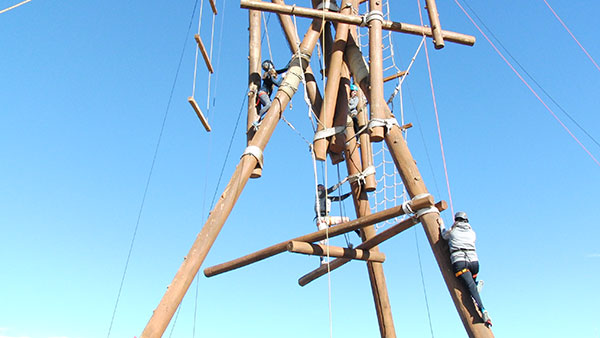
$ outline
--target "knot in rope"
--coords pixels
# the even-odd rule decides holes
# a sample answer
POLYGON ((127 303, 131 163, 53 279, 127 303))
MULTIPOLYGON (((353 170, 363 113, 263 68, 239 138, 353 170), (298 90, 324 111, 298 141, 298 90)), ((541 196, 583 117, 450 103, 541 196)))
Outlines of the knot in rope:
POLYGON ((373 118, 369 121, 368 125, 368 129, 370 129, 374 127, 377 127, 382 126, 386 128, 386 133, 390 131, 393 125, 400 126, 395 118, 379 119, 381 118, 373 118))
POLYGON ((371 166, 367 167, 363 172, 360 172, 356 174, 348 176, 348 180, 351 184, 352 183, 357 181, 362 185, 366 183, 366 177, 375 174, 375 167, 371 165, 371 166))

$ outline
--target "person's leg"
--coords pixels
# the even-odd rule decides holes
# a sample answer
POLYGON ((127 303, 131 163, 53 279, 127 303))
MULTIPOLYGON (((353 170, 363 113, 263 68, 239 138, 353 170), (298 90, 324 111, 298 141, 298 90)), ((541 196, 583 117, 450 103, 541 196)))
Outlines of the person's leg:
MULTIPOLYGON (((484 311, 484 307, 479 294, 470 268, 475 266, 469 262, 463 261, 458 261, 453 264, 455 274, 457 275, 457 278, 461 279, 465 285, 468 289, 472 297, 475 301, 482 312, 484 311)), ((478 273, 478 263, 476 267, 478 273)))
POLYGON ((260 92, 259 95, 259 99, 262 105, 262 107, 259 112, 259 120, 262 119, 263 115, 267 112, 271 105, 271 101, 268 95, 264 92, 260 92))

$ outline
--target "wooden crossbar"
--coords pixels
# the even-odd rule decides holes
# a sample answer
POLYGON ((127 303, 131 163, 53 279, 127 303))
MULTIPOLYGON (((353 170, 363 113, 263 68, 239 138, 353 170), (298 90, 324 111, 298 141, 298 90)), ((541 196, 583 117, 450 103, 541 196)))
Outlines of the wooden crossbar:
POLYGON ((381 263, 385 261, 385 255, 380 252, 366 250, 345 248, 336 246, 330 246, 297 241, 290 241, 287 245, 287 250, 290 252, 300 253, 310 255, 337 257, 343 258, 377 262, 381 263))
POLYGON ((195 111, 201 122, 207 131, 210 132, 211 128, 208 122, 208 121, 202 112, 199 106, 193 97, 188 97, 188 101, 191 105, 195 111))
POLYGON ((212 10, 215 16, 216 14, 217 16, 217 10, 216 5, 214 0, 209 0, 210 5, 212 10))
MULTIPOLYGON (((418 223, 418 219, 412 217, 402 221, 386 230, 378 234, 357 246, 356 249, 369 250, 418 223)), ((328 266, 322 266, 303 276, 298 280, 299 286, 304 286, 318 278, 339 267, 350 261, 350 259, 344 258, 339 258, 330 262, 328 266)), ((447 203, 444 201, 440 201, 434 205, 440 212, 447 209, 447 203)))
POLYGON ((407 71, 401 71, 397 73, 384 78, 383 81, 384 83, 392 80, 403 76, 407 74, 407 71))
MULTIPOLYGON (((287 245, 289 241, 313 242, 333 237, 390 219, 405 214, 402 206, 397 206, 392 208, 375 213, 325 229, 279 243, 239 258, 214 266, 206 268, 204 271, 205 276, 210 277, 245 266, 287 251, 287 245)), ((411 201, 411 207, 414 211, 434 205, 433 197, 429 195, 411 201)))
POLYGON ((209 56, 205 47, 199 35, 197 33, 194 37, 200 50, 207 67, 210 73, 214 73, 214 72, 209 56))

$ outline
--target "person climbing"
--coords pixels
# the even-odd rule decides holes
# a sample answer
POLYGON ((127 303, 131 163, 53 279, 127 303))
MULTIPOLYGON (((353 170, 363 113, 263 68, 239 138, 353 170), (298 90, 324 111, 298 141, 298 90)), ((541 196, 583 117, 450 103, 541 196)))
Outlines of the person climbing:
POLYGON ((358 122, 358 109, 357 109, 359 102, 358 92, 358 88, 355 84, 351 84, 350 89, 350 97, 348 102, 349 110, 349 114, 353 121, 353 126, 355 133, 358 133, 359 129, 358 122))
POLYGON ((448 241, 454 273, 457 278, 461 279, 468 289, 472 297, 481 311, 483 320, 486 326, 492 326, 492 322, 488 312, 484 307, 480 296, 480 292, 483 285, 483 281, 477 281, 477 275, 479 271, 479 262, 475 247, 476 235, 469 223, 466 212, 460 211, 453 216, 455 221, 449 230, 446 230, 442 222, 440 226, 442 238, 448 241))
POLYGON ((277 75, 287 71, 289 66, 279 70, 275 70, 274 63, 270 60, 264 60, 262 63, 262 68, 264 71, 262 78, 262 83, 258 93, 257 108, 259 111, 259 119, 252 124, 256 129, 261 122, 263 117, 270 107, 272 102, 270 98, 274 87, 275 86, 279 87, 282 81, 277 75))
MULTIPOLYGON (((339 183, 326 190, 324 184, 318 184, 317 188, 318 192, 315 204, 315 219, 318 230, 322 230, 334 225, 350 221, 348 216, 330 216, 331 204, 332 201, 342 201, 351 195, 351 192, 337 196, 330 196, 329 194, 333 193, 340 185, 339 183)), ((328 264, 324 257, 320 257, 321 264, 328 264)), ((318 242, 323 245, 327 245, 327 240, 322 240, 318 242)))

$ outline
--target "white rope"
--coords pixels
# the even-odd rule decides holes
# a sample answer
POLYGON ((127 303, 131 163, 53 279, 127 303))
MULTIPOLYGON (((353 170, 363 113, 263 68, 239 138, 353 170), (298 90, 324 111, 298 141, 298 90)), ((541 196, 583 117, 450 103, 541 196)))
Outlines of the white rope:
POLYGON ((268 29, 266 21, 264 14, 264 12, 261 12, 261 15, 265 29, 265 36, 266 34, 268 48, 270 60, 272 61, 273 59, 272 51, 271 50, 270 39, 268 31, 268 29))
MULTIPOLYGON (((195 58, 194 71, 193 84, 192 93, 192 97, 195 97, 196 82, 197 78, 198 58, 199 50, 199 46, 196 46, 195 51, 195 58)), ((198 23, 198 29, 197 33, 200 37, 203 8, 203 6, 204 0, 201 1, 198 23)))
MULTIPOLYGON (((212 75, 209 71, 208 78, 207 95, 207 99, 206 108, 207 112, 210 111, 210 103, 211 85, 211 81, 212 75)), ((210 55, 209 59, 212 60, 213 53, 214 37, 214 33, 215 21, 216 15, 213 14, 212 26, 211 31, 211 36, 210 55)))

